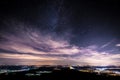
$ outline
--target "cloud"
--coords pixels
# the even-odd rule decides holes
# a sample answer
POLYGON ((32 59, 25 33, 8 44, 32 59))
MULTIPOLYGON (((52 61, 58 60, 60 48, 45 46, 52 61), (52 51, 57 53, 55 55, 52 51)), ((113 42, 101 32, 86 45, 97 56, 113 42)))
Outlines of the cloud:
POLYGON ((117 48, 118 46, 119 48, 120 44, 116 44, 117 48))
POLYGON ((82 61, 87 64, 92 65, 103 65, 101 66, 110 65, 119 65, 119 59, 116 59, 120 57, 120 54, 109 53, 105 52, 101 52, 94 50, 86 48, 81 50, 82 52, 81 53, 82 55, 76 57, 73 59, 79 62, 83 62, 82 61))
MULTIPOLYGON (((15 31, 14 34, 9 31, 5 33, 0 33, 1 37, 6 40, 4 40, 0 42, 0 60, 1 58, 0 64, 5 64, 3 63, 10 64, 26 64, 39 65, 50 64, 54 65, 58 64, 67 65, 65 64, 76 65, 114 65, 118 65, 120 64, 119 61, 120 54, 108 53, 108 51, 100 52, 98 51, 99 47, 96 45, 91 45, 86 47, 78 46, 70 44, 68 40, 64 40, 64 38, 59 38, 59 36, 57 36, 50 34, 45 34, 33 27, 26 27, 20 24, 21 25, 11 31, 15 31)), ((103 47, 107 47, 111 42, 106 43, 103 47)), ((119 44, 115 45, 118 46, 119 46, 119 44)))

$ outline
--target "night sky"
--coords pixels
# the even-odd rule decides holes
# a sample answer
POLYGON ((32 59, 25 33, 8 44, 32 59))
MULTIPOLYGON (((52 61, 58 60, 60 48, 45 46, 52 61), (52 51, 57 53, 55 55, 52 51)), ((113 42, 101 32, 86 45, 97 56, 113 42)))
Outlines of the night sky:
POLYGON ((116 65, 120 65, 120 1, 118 0, 64 0, 0 0, 0 65, 93 65, 97 66, 116 65))

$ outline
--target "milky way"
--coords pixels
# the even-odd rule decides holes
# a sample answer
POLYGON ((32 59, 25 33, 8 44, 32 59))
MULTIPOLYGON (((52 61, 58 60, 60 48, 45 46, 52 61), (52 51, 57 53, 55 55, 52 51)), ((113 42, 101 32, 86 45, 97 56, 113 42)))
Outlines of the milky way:
MULTIPOLYGON (((11 9, 13 13, 12 13, 8 11, 9 14, 7 18, 5 16, 7 15, 1 13, 4 17, 5 18, 0 18, 1 22, 0 35, 0 65, 6 65, 4 64, 11 65, 96 65, 104 65, 102 66, 109 65, 120 65, 120 55, 119 46, 120 48, 119 39, 119 34, 118 36, 119 30, 110 26, 111 23, 106 21, 106 17, 104 20, 104 16, 109 12, 106 13, 99 11, 102 15, 104 13, 103 19, 104 21, 103 22, 99 21, 97 21, 100 15, 98 16, 93 16, 93 14, 98 14, 96 10, 98 8, 93 8, 93 6, 92 5, 89 9, 90 4, 94 4, 92 2, 90 3, 79 2, 80 4, 84 4, 85 5, 80 5, 76 2, 74 3, 61 0, 57 1, 52 0, 51 2, 46 0, 42 4, 42 0, 40 4, 35 3, 33 4, 39 5, 32 8, 32 10, 30 6, 32 2, 26 6, 11 9), (92 11, 88 11, 90 10, 94 9, 96 12, 92 11), (31 15, 32 11, 34 11, 33 14, 32 13, 31 15), (94 20, 95 18, 96 17, 96 20, 94 20), (23 10, 24 12, 22 13, 23 10), (110 23, 109 25, 107 24, 110 23), (109 26, 109 31, 108 29, 109 26)), ((94 7, 100 7, 95 5, 94 5, 94 7)), ((4 13, 4 11, 0 9, 0 10, 4 13)), ((112 20, 111 16, 110 18, 108 19, 112 20)), ((14 4, 19 4, 15 2, 14 4)), ((23 4, 21 5, 25 5, 27 4, 23 4)))

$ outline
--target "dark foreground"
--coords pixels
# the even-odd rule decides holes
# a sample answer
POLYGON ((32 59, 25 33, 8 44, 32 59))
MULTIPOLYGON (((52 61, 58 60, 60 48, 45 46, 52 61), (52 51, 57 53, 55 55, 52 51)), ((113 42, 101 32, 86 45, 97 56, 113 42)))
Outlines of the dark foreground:
MULTIPOLYGON (((1 74, 0 76, 0 80, 120 80, 120 77, 118 76, 108 76, 104 74, 102 75, 98 75, 94 73, 80 72, 76 70, 56 70, 52 71, 52 73, 43 73, 42 75, 36 76, 28 76, 24 75, 29 72, 28 71, 24 72, 18 72, 6 74, 1 74)), ((29 73, 32 72, 30 73, 34 73, 34 71, 30 71, 29 73)))

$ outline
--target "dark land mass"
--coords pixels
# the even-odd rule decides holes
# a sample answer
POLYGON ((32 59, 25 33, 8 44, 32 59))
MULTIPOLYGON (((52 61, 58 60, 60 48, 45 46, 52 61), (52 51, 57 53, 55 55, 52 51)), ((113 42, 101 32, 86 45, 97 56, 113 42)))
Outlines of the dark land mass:
MULTIPOLYGON (((0 80, 120 80, 120 77, 118 76, 109 76, 104 74, 100 75, 94 74, 96 73, 81 72, 76 70, 64 69, 58 70, 54 70, 50 73, 44 73, 39 76, 27 76, 24 74, 31 73, 35 73, 37 71, 41 71, 40 69, 36 69, 36 70, 25 71, 21 72, 15 72, 6 74, 6 73, 0 75, 0 80)), ((50 68, 46 71, 50 71, 53 69, 51 68, 50 68)))

